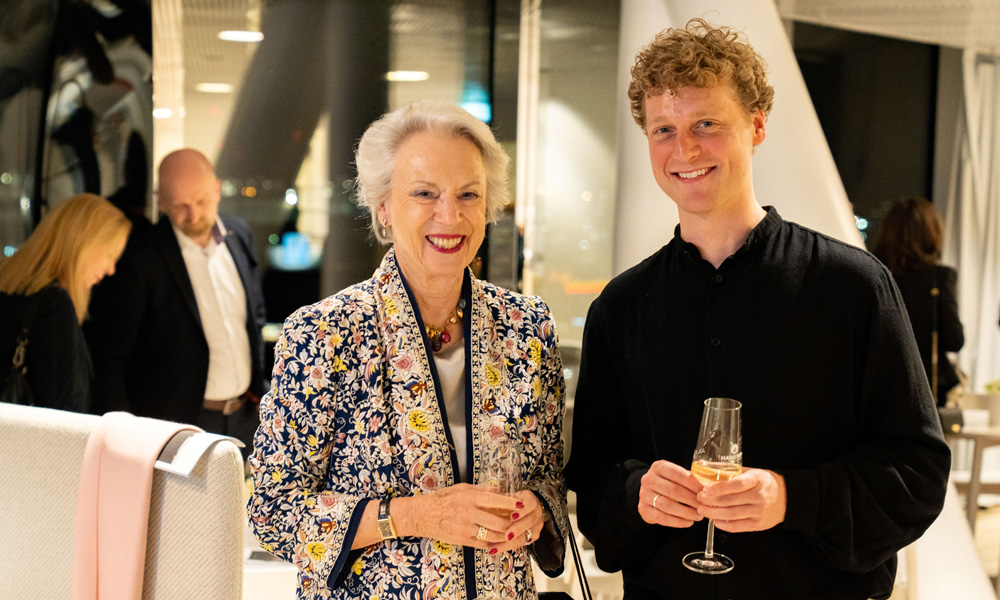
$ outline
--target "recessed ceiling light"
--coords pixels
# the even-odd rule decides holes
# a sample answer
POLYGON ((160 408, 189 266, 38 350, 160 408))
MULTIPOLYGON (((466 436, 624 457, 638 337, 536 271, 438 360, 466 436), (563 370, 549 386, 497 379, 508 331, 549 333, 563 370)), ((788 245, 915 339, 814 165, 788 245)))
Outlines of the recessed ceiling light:
POLYGON ((173 111, 169 108, 157 108, 153 110, 153 117, 157 119, 164 119, 169 118, 173 115, 173 111))
POLYGON ((195 89, 200 92, 209 93, 215 93, 224 94, 231 93, 233 89, 233 85, 226 83, 199 83, 195 85, 195 89))
POLYGON ((228 30, 226 31, 221 31, 218 35, 219 39, 226 41, 243 42, 258 42, 262 41, 264 36, 261 32, 251 31, 228 30))
POLYGON ((386 73, 385 77, 387 81, 404 82, 409 82, 424 81, 429 79, 429 74, 424 71, 404 71, 391 71, 386 73))

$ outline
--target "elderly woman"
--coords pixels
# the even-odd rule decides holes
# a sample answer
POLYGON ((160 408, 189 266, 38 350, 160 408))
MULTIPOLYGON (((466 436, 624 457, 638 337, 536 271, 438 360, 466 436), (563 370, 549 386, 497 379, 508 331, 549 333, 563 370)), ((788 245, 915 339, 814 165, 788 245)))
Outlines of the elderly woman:
POLYGON ((562 455, 563 377, 553 318, 540 298, 522 296, 475 279, 468 268, 484 238, 486 223, 493 220, 507 200, 507 157, 487 126, 453 105, 423 100, 388 114, 367 128, 356 153, 359 202, 369 210, 376 239, 393 245, 371 278, 289 316, 277 345, 271 390, 264 398, 251 462, 254 490, 248 507, 252 526, 264 548, 299 567, 299 598, 475 598, 490 594, 513 598, 535 597, 530 557, 550 576, 561 572, 567 527, 562 455), (500 438, 514 443, 521 465, 516 493, 504 495, 492 487, 485 463, 500 438))

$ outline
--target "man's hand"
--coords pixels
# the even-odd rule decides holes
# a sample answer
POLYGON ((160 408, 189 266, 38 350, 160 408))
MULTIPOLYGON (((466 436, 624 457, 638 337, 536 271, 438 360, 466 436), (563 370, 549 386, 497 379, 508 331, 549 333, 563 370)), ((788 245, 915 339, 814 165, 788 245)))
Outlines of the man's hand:
POLYGON ((647 523, 677 528, 685 528, 702 519, 702 515, 698 512, 699 503, 696 496, 704 487, 688 470, 668 461, 662 460, 653 463, 648 471, 641 479, 638 510, 640 515, 647 523))
POLYGON ((695 504, 700 515, 706 518, 714 519, 717 528, 729 532, 763 531, 772 528, 784 520, 787 500, 784 480, 782 476, 769 470, 746 468, 742 474, 727 481, 718 483, 703 489, 697 496, 695 504))

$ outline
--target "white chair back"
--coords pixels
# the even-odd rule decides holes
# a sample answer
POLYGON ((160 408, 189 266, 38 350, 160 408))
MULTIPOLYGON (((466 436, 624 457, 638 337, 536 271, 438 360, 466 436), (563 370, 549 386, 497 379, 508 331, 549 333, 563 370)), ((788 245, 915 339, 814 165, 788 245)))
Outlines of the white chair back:
MULTIPOLYGON (((4 599, 30 600, 72 597, 74 532, 77 491, 83 457, 89 434, 102 418, 70 412, 0 403, 0 588, 4 599)), ((221 600, 239 600, 243 597, 243 474, 241 454, 235 445, 225 441, 213 444, 199 460, 189 478, 157 470, 153 476, 142 596, 143 600, 162 600, 182 598, 217 598, 221 600)))

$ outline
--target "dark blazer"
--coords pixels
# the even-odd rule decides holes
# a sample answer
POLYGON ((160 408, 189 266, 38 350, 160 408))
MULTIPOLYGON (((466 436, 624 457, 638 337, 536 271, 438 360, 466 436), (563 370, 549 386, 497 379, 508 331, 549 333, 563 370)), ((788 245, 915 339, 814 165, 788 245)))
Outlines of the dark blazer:
POLYGON ((948 266, 937 265, 933 269, 927 268, 899 276, 894 276, 904 301, 928 379, 931 380, 932 358, 931 337, 933 316, 933 303, 931 295, 934 279, 940 292, 938 297, 937 324, 939 334, 938 361, 939 375, 938 404, 943 405, 946 400, 947 391, 959 383, 958 377, 946 354, 959 351, 964 345, 964 328, 959 318, 957 300, 957 272, 948 266))
MULTIPOLYGON (((64 288, 51 284, 37 293, 37 304, 30 328, 25 356, 27 369, 26 378, 33 395, 34 405, 43 407, 80 412, 87 412, 91 404, 92 369, 90 357, 72 300, 64 288)), ((21 325, 26 296, 0 293, 0 381, 7 377, 10 371, 17 340, 21 325)))
MULTIPOLYGON (((90 308, 91 316, 85 327, 93 358, 96 378, 93 412, 99 414, 115 410, 125 410, 137 415, 196 424, 204 399, 209 361, 209 353, 193 289, 176 236, 168 219, 162 215, 157 224, 131 236, 114 274, 95 288, 90 308)), ((246 296, 247 330, 251 351, 251 392, 259 397, 264 393, 262 327, 265 321, 263 296, 249 227, 238 217, 219 215, 228 233, 225 243, 237 267, 246 296)))

